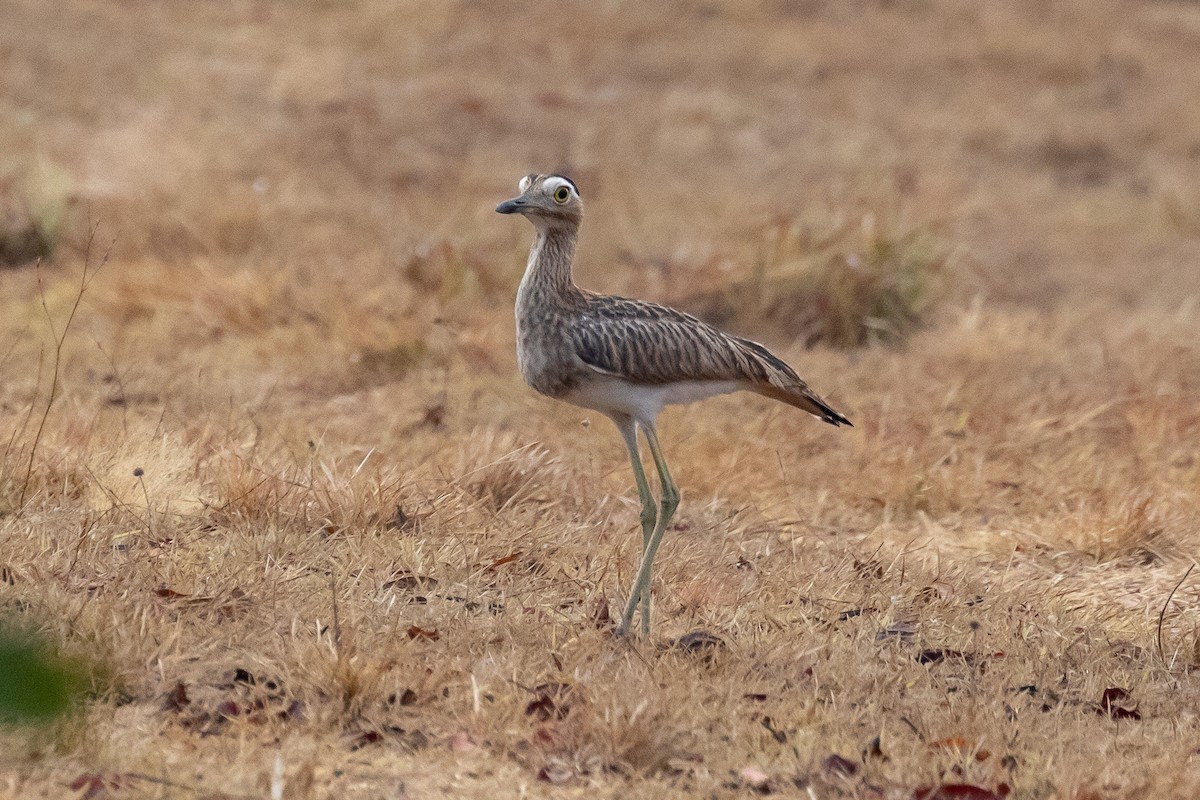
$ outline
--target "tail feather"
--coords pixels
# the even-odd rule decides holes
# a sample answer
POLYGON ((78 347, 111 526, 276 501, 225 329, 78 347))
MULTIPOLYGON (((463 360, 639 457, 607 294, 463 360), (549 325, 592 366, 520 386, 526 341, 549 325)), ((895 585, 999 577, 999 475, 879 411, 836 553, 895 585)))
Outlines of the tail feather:
POLYGON ((834 426, 846 425, 852 427, 852 423, 811 390, 789 365, 762 345, 750 340, 734 337, 728 337, 749 359, 757 363, 757 369, 748 371, 751 377, 749 388, 758 393, 801 409, 834 426))

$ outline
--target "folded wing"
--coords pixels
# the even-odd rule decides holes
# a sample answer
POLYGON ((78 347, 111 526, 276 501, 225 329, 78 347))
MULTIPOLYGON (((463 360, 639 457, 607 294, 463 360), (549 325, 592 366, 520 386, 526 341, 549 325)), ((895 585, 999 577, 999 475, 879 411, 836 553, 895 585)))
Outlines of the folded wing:
POLYGON ((605 374, 617 376, 636 384, 659 385, 678 382, 731 381, 742 383, 744 388, 797 407, 833 425, 851 425, 849 421, 812 391, 791 367, 759 343, 726 334, 690 315, 654 304, 622 298, 595 297, 569 332, 576 355, 590 368, 605 374))

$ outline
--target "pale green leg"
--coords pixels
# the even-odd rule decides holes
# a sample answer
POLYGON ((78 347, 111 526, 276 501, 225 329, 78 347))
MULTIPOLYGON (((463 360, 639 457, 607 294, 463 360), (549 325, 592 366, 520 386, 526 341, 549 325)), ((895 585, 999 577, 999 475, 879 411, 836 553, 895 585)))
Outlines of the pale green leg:
MULTIPOLYGON (((615 420, 628 448, 642 507, 640 519, 643 533, 643 557, 648 547, 656 522, 655 502, 643 466, 638 448, 636 423, 631 418, 627 417, 620 420, 615 420)), ((651 593, 647 590, 642 593, 641 600, 642 627, 644 634, 649 632, 651 593)))
MULTIPOLYGON (((676 486, 670 475, 653 427, 645 427, 644 429, 659 475, 662 491, 661 506, 654 529, 647 544, 632 593, 617 631, 617 635, 625 635, 629 630, 634 612, 643 593, 649 596, 649 587, 653 560, 664 533, 679 503, 679 494, 676 486)), ((643 632, 649 634, 648 614, 643 621, 643 632)))

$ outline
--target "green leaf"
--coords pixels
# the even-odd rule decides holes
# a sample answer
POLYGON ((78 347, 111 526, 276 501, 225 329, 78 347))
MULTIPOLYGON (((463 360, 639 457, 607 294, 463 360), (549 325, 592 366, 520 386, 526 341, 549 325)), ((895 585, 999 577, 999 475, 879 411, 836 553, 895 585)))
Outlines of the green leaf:
POLYGON ((66 714, 82 695, 85 681, 79 666, 52 654, 28 636, 14 636, 9 633, 0 633, 0 723, 28 723, 45 722, 66 714))

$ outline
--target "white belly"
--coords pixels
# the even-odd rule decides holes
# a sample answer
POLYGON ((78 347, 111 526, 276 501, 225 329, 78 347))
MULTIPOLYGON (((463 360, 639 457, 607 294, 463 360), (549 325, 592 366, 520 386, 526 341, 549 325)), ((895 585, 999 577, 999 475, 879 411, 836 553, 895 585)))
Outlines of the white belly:
POLYGON ((731 393, 744 387, 738 381, 689 381, 658 385, 634 384, 617 377, 597 374, 562 398, 576 405, 596 410, 609 415, 626 415, 650 425, 667 404, 686 404, 717 395, 731 393))

